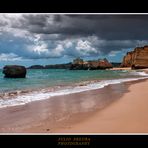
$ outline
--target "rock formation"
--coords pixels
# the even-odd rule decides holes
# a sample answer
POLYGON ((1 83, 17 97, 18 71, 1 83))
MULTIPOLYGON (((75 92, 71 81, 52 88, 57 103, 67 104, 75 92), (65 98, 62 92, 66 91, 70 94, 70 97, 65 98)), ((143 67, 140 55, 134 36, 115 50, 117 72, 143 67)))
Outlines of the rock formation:
POLYGON ((44 66, 40 65, 33 65, 29 67, 27 68, 29 69, 44 69, 44 66))
POLYGON ((112 66, 115 67, 120 67, 121 65, 121 63, 117 62, 111 62, 112 66))
POLYGON ((125 55, 127 56, 124 56, 123 61, 121 65, 121 67, 132 67, 132 69, 137 69, 148 68, 148 46, 143 46, 145 47, 138 47, 134 49, 134 51, 129 52, 125 55))
POLYGON ((66 64, 61 64, 49 65, 45 65, 45 67, 43 68, 48 69, 69 69, 71 65, 71 63, 64 63, 66 64))
POLYGON ((64 63, 66 64, 62 64, 48 65, 44 65, 46 66, 40 65, 33 65, 27 68, 28 69, 69 69, 71 65, 71 63, 64 63))
POLYGON ((26 76, 26 72, 27 72, 25 67, 24 66, 16 65, 6 65, 3 69, 3 73, 5 74, 5 78, 25 78, 26 76))
POLYGON ((72 64, 70 68, 70 70, 96 70, 101 69, 112 68, 112 64, 107 61, 109 60, 105 59, 90 61, 83 61, 82 59, 78 58, 76 59, 74 59, 72 64))

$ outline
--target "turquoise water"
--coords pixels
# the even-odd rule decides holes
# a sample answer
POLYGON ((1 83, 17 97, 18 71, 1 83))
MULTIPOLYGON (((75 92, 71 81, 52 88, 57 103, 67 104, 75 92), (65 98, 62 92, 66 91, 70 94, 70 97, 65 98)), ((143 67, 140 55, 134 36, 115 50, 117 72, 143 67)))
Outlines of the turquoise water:
POLYGON ((27 70, 27 77, 25 78, 13 79, 8 78, 4 78, 4 76, 1 69, 0 74, 0 108, 26 104, 30 102, 41 100, 50 99, 51 97, 65 95, 87 91, 98 89, 100 89, 106 86, 113 84, 117 84, 130 81, 136 81, 136 80, 148 78, 148 74, 143 73, 145 72, 129 71, 125 71, 127 70, 121 71, 101 70, 89 71, 81 70, 77 70, 71 71, 73 70, 57 69, 32 69, 27 70))
POLYGON ((131 77, 135 77, 135 74, 133 74, 127 71, 120 71, 100 70, 89 71, 83 70, 76 70, 56 69, 28 69, 27 72, 27 77, 25 78, 14 79, 6 78, 2 78, 5 76, 2 74, 2 70, 0 70, 0 92, 5 92, 15 90, 29 89, 42 88, 54 86, 69 85, 76 83, 79 83, 84 81, 97 80, 115 79, 131 77))

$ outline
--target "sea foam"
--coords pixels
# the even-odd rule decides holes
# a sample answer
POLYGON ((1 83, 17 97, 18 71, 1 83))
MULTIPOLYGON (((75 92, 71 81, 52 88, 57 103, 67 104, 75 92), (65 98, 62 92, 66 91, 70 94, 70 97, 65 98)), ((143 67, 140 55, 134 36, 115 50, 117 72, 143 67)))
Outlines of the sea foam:
POLYGON ((130 74, 132 75, 139 76, 137 75, 142 76, 148 76, 148 74, 143 71, 131 71, 130 74))
POLYGON ((60 89, 62 90, 48 91, 43 90, 37 91, 29 92, 25 94, 19 95, 16 96, 8 99, 0 99, 0 108, 8 107, 13 106, 22 105, 26 104, 30 102, 42 100, 48 99, 55 96, 59 96, 71 94, 78 93, 86 91, 100 89, 111 84, 117 84, 125 82, 140 80, 148 78, 148 74, 147 74, 143 72, 135 72, 136 75, 139 75, 144 77, 132 78, 117 79, 111 80, 104 80, 97 82, 92 83, 84 85, 81 86, 81 85, 73 87, 66 88, 60 89))

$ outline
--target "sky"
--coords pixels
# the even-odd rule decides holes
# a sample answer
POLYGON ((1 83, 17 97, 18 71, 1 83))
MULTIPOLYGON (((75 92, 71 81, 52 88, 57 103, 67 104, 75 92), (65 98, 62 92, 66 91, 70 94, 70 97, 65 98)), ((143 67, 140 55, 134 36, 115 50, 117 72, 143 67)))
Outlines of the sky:
POLYGON ((27 66, 34 65, 41 65, 56 64, 72 62, 73 58, 80 57, 86 60, 90 60, 103 58, 107 58, 111 62, 121 62, 126 52, 133 50, 135 47, 140 46, 148 45, 148 15, 146 14, 140 15, 136 14, 117 14, 53 14, 21 13, 1 13, 0 16, 0 67, 9 64, 15 64, 27 66))

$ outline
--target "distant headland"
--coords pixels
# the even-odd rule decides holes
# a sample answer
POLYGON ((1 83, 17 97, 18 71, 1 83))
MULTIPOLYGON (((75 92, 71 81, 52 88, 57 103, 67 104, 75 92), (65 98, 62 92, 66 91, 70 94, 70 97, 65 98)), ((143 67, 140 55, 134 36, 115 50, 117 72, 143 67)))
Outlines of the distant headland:
POLYGON ((121 63, 115 63, 117 62, 110 63, 105 57, 104 59, 92 60, 86 61, 79 57, 77 58, 76 58, 72 61, 74 62, 71 62, 63 64, 48 65, 42 66, 44 65, 33 65, 27 68, 28 69, 63 69, 78 70, 92 70, 103 69, 115 67, 120 67, 121 63))
POLYGON ((78 70, 96 70, 103 69, 118 68, 128 68, 126 67, 133 69, 141 69, 148 68, 148 45, 145 46, 141 47, 136 47, 133 51, 127 52, 125 56, 123 58, 122 63, 118 62, 109 62, 105 57, 104 59, 92 60, 86 61, 79 57, 78 57, 72 60, 74 61, 72 62, 60 64, 48 65, 42 66, 44 65, 33 65, 29 67, 26 67, 26 69, 61 69, 78 70))

